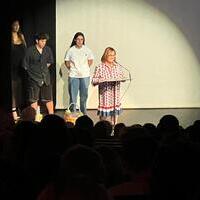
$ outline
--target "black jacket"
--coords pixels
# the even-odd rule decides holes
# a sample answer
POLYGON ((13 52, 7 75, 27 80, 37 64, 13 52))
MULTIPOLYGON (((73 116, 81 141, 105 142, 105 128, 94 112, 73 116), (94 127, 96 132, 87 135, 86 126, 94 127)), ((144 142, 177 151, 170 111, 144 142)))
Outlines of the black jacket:
POLYGON ((50 83, 50 74, 47 64, 53 64, 53 55, 51 50, 50 47, 46 46, 43 49, 42 54, 38 51, 35 45, 33 45, 26 50, 25 56, 23 62, 23 67, 27 72, 28 76, 28 80, 30 80, 36 82, 40 87, 44 83, 47 85, 51 84, 50 83))

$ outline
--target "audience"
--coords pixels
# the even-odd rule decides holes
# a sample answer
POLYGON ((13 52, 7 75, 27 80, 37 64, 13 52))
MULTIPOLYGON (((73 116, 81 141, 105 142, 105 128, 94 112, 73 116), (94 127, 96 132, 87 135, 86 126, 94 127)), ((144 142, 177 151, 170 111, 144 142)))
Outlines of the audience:
POLYGON ((126 199, 128 198, 133 199, 137 198, 146 199, 150 198, 150 194, 151 190, 150 181, 152 177, 152 168, 154 161, 157 149, 158 149, 158 144, 153 138, 147 131, 147 130, 140 126, 136 125, 137 126, 126 127, 123 132, 121 136, 122 146, 122 160, 124 164, 124 168, 127 179, 121 183, 109 189, 111 193, 115 199, 126 199))
POLYGON ((106 190, 103 185, 104 181, 104 168, 101 156, 92 148, 81 145, 76 145, 64 153, 61 159, 60 169, 58 171, 58 175, 56 180, 52 183, 47 186, 41 193, 38 198, 38 200, 45 200, 49 199, 53 200, 62 199, 86 200, 107 200, 111 199, 111 198, 106 190))
POLYGON ((0 109, 0 180, 0 199, 7 199, 16 198, 34 200, 53 200, 57 199, 90 200, 126 200, 131 199, 150 200, 155 200, 159 199, 168 200, 175 198, 185 200, 196 200, 200 199, 200 187, 199 183, 200 173, 200 167, 199 163, 200 157, 200 120, 198 120, 184 129, 180 126, 179 121, 176 116, 168 114, 161 117, 157 125, 148 122, 143 125, 139 124, 134 124, 128 127, 122 123, 116 124, 113 130, 111 123, 107 121, 100 121, 95 124, 89 116, 85 115, 78 118, 74 124, 68 123, 61 117, 54 114, 44 116, 40 122, 35 121, 35 112, 28 107, 22 111, 22 117, 16 124, 11 115, 0 109), (7 198, 3 198, 6 194, 7 198))

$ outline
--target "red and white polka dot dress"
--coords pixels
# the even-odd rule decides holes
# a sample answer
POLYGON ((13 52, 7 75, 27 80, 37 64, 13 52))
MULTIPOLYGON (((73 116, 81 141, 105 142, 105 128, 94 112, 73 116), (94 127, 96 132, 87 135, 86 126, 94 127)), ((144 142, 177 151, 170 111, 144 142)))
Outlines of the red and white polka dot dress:
POLYGON ((121 107, 120 98, 120 81, 116 81, 110 82, 111 81, 106 82, 106 80, 111 80, 119 79, 119 80, 124 78, 124 75, 122 70, 120 66, 118 65, 117 64, 111 67, 103 63, 100 64, 100 65, 96 67, 92 80, 93 85, 98 85, 99 91, 99 101, 98 112, 97 114, 101 116, 107 116, 118 115, 122 112, 121 111, 120 105, 121 107))

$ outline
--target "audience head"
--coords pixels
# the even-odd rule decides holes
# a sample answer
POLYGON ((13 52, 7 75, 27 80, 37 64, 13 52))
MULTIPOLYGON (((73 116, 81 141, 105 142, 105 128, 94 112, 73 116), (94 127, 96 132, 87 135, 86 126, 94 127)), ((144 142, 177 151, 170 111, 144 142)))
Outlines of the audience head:
POLYGON ((158 130, 157 131, 157 127, 152 123, 145 123, 143 126, 144 128, 148 130, 148 131, 156 140, 160 140, 161 138, 161 137, 158 130))
POLYGON ((158 128, 164 131, 174 131, 179 130, 179 122, 177 118, 173 115, 169 115, 171 114, 167 115, 164 115, 160 120, 158 126, 158 128))
POLYGON ((137 173, 138 172, 149 169, 152 167, 153 162, 156 150, 157 150, 158 145, 157 143, 145 128, 137 126, 131 126, 133 127, 128 127, 124 128, 123 134, 121 135, 121 139, 123 146, 123 158, 125 161, 129 170, 137 173))
POLYGON ((82 115, 84 116, 80 116, 79 119, 78 117, 75 123, 75 128, 88 129, 93 129, 94 123, 92 119, 88 116, 86 115, 82 115))
POLYGON ((95 124, 94 129, 94 133, 96 138, 106 138, 111 136, 112 130, 112 126, 111 122, 110 122, 106 120, 102 120, 100 121, 99 121, 95 124))
POLYGON ((21 119, 25 121, 33 121, 31 122, 35 121, 36 114, 36 110, 30 106, 26 107, 26 108, 22 110, 21 115, 21 119))
POLYGON ((12 114, 5 111, 4 109, 0 108, 0 131, 3 130, 12 130, 15 124, 12 114))
POLYGON ((184 139, 183 134, 182 135, 183 131, 182 129, 179 125, 179 122, 177 118, 173 115, 164 115, 160 120, 158 126, 157 124, 157 129, 160 135, 161 139, 161 143, 167 144, 175 141, 184 139))
POLYGON ((121 133, 122 129, 126 127, 124 123, 117 123, 114 127, 114 135, 115 137, 119 137, 120 133, 121 133))
POLYGON ((200 131, 200 120, 196 120, 193 124, 187 127, 184 131, 186 135, 187 135, 190 140, 191 141, 195 143, 200 143, 200 133, 199 135, 200 131))
POLYGON ((93 149, 84 145, 75 145, 64 153, 62 157, 61 164, 60 174, 60 178, 63 182, 61 183, 65 184, 82 183, 86 182, 85 183, 91 182, 89 183, 102 183, 104 180, 104 167, 102 159, 99 153, 93 149))
POLYGON ((49 114, 49 115, 44 116, 40 123, 40 128, 41 132, 39 136, 40 137, 40 141, 38 141, 38 146, 41 145, 40 148, 42 149, 41 151, 52 153, 58 152, 56 153, 61 153, 70 146, 72 145, 72 139, 71 132, 66 126, 65 120, 61 117, 57 115, 53 114, 49 114))

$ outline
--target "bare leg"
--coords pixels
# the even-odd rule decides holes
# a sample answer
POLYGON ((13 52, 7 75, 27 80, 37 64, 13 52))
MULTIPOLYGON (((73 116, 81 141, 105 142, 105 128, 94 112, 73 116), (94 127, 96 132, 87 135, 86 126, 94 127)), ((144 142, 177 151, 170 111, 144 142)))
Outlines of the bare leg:
POLYGON ((118 116, 119 115, 115 115, 111 116, 111 122, 114 127, 117 123, 118 117, 118 116))
POLYGON ((54 110, 53 101, 48 101, 47 103, 46 101, 46 105, 48 112, 48 114, 54 114, 54 110))
POLYGON ((107 120, 107 117, 105 116, 101 116, 99 117, 100 121, 105 120, 107 120))
POLYGON ((19 118, 19 116, 18 116, 16 108, 12 108, 12 115, 14 120, 18 120, 19 118))
POLYGON ((33 107, 37 112, 38 105, 37 101, 31 104, 32 109, 33 107))

